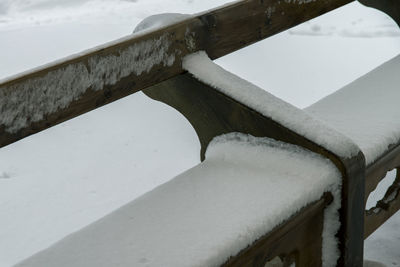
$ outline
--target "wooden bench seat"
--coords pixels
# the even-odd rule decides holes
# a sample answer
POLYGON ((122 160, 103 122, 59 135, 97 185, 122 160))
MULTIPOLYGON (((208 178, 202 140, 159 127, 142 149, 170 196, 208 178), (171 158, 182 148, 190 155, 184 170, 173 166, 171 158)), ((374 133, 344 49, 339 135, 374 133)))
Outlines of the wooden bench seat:
MULTIPOLYGON (((82 266, 86 267, 95 266, 218 266, 222 264, 240 266, 252 265, 257 257, 249 257, 247 265, 243 265, 243 256, 239 263, 229 259, 297 213, 303 217, 291 219, 292 223, 284 229, 266 237, 263 241, 270 249, 263 248, 261 253, 268 253, 258 259, 264 265, 266 260, 284 253, 293 253, 293 259, 297 261, 298 266, 319 266, 321 262, 321 242, 325 242, 326 258, 338 256, 338 252, 335 248, 334 234, 339 226, 339 221, 334 222, 332 227, 326 227, 324 235, 326 240, 322 241, 323 222, 323 210, 330 198, 323 198, 325 192, 332 190, 337 199, 330 206, 340 206, 339 193, 340 173, 331 162, 318 155, 295 146, 278 142, 265 138, 257 138, 238 134, 230 135, 213 142, 207 152, 207 158, 204 162, 80 231, 71 235, 48 249, 16 266, 82 266)), ((332 217, 338 220, 337 211, 332 207, 327 220, 332 224, 332 217)))

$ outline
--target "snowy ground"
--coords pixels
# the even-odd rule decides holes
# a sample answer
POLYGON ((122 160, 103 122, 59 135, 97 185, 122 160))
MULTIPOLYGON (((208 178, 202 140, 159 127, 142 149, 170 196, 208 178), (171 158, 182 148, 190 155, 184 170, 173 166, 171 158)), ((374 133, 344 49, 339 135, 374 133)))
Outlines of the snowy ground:
MULTIPOLYGON (((170 108, 147 99, 143 94, 138 93, 4 148, 0 149, 0 267, 8 267, 57 241, 66 235, 83 227, 199 162, 199 145, 194 131, 183 117, 170 108)), ((218 63, 298 107, 305 107, 400 53, 400 31, 391 20, 377 11, 351 4, 326 16, 271 38, 219 60, 218 63)), ((0 79, 28 69, 131 33, 136 24, 151 14, 169 12, 194 13, 229 2, 229 0, 176 0, 172 1, 152 0, 0 0, 0 79)), ((366 258, 382 262, 389 266, 400 265, 400 233, 400 217, 398 214, 366 241, 366 258)))

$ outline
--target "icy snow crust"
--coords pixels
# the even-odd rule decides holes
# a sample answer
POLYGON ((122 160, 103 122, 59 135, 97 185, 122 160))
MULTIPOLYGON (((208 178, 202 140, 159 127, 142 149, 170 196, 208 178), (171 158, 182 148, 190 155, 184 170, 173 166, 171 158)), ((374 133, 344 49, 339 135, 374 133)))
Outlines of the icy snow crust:
POLYGON ((201 81, 213 87, 236 100, 252 108, 267 117, 269 117, 295 132, 302 135, 338 155, 347 158, 357 155, 360 150, 354 142, 339 132, 338 132, 321 121, 314 118, 303 111, 280 99, 267 92, 245 80, 227 71, 216 64, 210 59, 205 52, 201 51, 187 56, 183 60, 183 67, 195 77, 201 81))
POLYGON ((400 55, 379 67, 336 92, 328 96, 307 108, 305 110, 315 117, 323 121, 328 124, 333 128, 350 138, 360 147, 366 158, 366 163, 370 164, 380 157, 390 146, 398 143, 400 139, 400 110, 399 106, 400 90, 400 55))
MULTIPOLYGON (((168 52, 171 42, 166 33, 159 38, 143 41, 122 50, 117 54, 105 56, 94 56, 89 58, 87 66, 82 63, 70 64, 64 68, 52 71, 42 77, 32 78, 29 81, 15 84, 11 86, 0 87, 0 112, 2 115, 0 118, 0 126, 4 126, 6 131, 10 133, 14 133, 23 128, 32 122, 37 122, 41 120, 47 115, 52 113, 60 109, 66 108, 72 101, 76 100, 89 89, 96 90, 101 90, 106 85, 113 85, 122 78, 126 77, 132 74, 139 75, 143 73, 147 73, 156 65, 172 66, 175 61, 175 55, 168 52)), ((86 53, 93 51, 89 50, 86 53)))
POLYGON ((205 161, 84 229, 68 237, 46 250, 21 263, 16 266, 86 266, 186 266, 218 266, 308 204, 320 198, 324 192, 331 191, 335 197, 335 202, 327 208, 324 232, 324 254, 325 266, 330 266, 337 258, 336 242, 334 235, 339 226, 337 211, 340 200, 340 173, 330 161, 304 149, 265 138, 256 138, 240 134, 231 134, 215 139, 208 148, 205 161))

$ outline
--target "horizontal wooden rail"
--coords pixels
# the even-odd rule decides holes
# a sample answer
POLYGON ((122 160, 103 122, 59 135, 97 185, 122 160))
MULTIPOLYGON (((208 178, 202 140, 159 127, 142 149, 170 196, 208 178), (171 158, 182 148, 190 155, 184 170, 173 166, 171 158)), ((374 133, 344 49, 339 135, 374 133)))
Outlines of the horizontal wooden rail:
POLYGON ((134 35, 72 57, 11 79, 0 82, 0 147, 7 145, 28 136, 106 104, 182 73, 181 60, 185 55, 204 49, 211 58, 215 59, 297 25, 353 1, 354 0, 324 0, 320 1, 306 0, 243 0, 194 16, 186 20, 155 31, 134 35))

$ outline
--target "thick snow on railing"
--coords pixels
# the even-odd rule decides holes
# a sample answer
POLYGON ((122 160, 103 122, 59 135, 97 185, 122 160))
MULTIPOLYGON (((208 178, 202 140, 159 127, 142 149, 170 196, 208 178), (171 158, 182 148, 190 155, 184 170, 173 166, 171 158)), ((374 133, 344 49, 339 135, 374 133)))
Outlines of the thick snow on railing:
POLYGON ((205 52, 200 52, 190 55, 184 58, 183 63, 183 67, 199 80, 213 87, 236 100, 252 108, 267 117, 271 118, 289 129, 302 135, 312 141, 345 158, 349 158, 358 154, 359 149, 354 142, 339 132, 330 127, 326 124, 314 118, 303 111, 284 101, 243 79, 225 70, 209 59, 205 52))
POLYGON ((84 229, 68 237, 46 250, 16 266, 73 266, 77 267, 128 266, 218 266, 290 217, 308 204, 321 198, 324 192, 332 192, 335 201, 325 210, 323 237, 323 257, 325 266, 333 266, 338 256, 337 244, 335 234, 339 228, 338 209, 340 205, 340 188, 341 178, 338 170, 329 160, 299 147, 265 138, 257 138, 241 134, 231 134, 214 139, 208 148, 205 161, 84 229))
POLYGON ((397 144, 400 139, 400 110, 399 106, 400 92, 400 55, 399 55, 355 81, 305 109, 310 114, 324 122, 353 140, 361 149, 365 156, 367 164, 372 163, 385 153, 391 145, 397 144))

